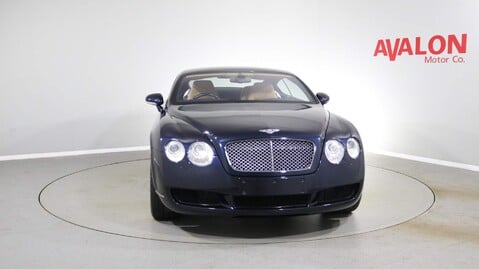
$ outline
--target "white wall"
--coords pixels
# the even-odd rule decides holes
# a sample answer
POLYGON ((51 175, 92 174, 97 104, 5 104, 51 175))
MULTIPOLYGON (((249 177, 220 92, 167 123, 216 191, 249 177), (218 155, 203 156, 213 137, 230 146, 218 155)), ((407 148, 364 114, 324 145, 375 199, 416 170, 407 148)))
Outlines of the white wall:
POLYGON ((326 91, 331 97, 330 110, 346 117, 356 124, 363 136, 367 149, 379 149, 451 161, 478 165, 479 107, 475 104, 479 98, 479 27, 477 23, 479 1, 310 1, 113 1, 36 1, 0 0, 0 155, 5 155, 147 145, 149 130, 156 113, 154 108, 146 105, 143 100, 146 94, 155 90, 167 94, 176 75, 184 69, 214 66, 253 66, 285 69, 297 74, 315 91, 326 91), (386 57, 372 56, 378 39, 421 36, 425 39, 437 34, 444 35, 463 33, 468 34, 468 46, 464 64, 425 64, 422 56, 401 56, 393 63, 386 57))

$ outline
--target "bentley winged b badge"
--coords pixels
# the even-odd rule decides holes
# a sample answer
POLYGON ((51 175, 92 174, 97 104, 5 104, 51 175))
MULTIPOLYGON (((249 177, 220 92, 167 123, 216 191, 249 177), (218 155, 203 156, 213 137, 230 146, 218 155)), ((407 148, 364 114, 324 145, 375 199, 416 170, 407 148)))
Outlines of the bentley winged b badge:
POLYGON ((270 134, 273 134, 280 131, 280 129, 261 129, 257 131, 265 133, 272 135, 270 134))

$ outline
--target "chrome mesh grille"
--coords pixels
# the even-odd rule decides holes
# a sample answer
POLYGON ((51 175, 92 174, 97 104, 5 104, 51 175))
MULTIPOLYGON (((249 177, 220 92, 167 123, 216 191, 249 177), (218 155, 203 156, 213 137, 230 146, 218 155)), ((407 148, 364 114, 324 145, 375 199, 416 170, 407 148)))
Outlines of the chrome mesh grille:
POLYGON ((227 143, 225 148, 227 159, 232 169, 239 172, 283 172, 307 170, 311 168, 314 159, 315 147, 312 142, 303 140, 279 139, 253 139, 249 140, 235 141, 227 143))

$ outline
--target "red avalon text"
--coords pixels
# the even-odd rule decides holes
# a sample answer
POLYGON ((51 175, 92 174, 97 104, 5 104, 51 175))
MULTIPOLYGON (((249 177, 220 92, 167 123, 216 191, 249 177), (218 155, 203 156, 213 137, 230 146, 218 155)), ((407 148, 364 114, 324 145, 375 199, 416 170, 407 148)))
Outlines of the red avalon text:
POLYGON ((446 36, 442 35, 434 35, 428 39, 424 39, 421 37, 416 37, 413 39, 406 37, 391 39, 378 39, 374 53, 374 56, 382 55, 388 57, 390 61, 395 61, 398 56, 409 55, 424 55, 425 63, 448 63, 451 59, 451 62, 460 63, 464 63, 464 58, 458 55, 467 53, 467 34, 464 33, 460 35, 451 34, 446 36))

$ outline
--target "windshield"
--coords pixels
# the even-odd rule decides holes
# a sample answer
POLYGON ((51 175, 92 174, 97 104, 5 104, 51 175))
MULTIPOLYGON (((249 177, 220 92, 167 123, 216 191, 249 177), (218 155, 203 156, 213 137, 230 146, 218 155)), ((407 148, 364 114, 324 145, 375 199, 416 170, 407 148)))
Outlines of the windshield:
POLYGON ((179 86, 173 99, 179 104, 212 102, 216 103, 235 102, 285 102, 308 103, 316 103, 314 97, 308 89, 298 79, 291 75, 275 73, 240 73, 236 72, 220 73, 217 72, 213 73, 207 73, 190 75, 186 76, 180 81, 179 86))

